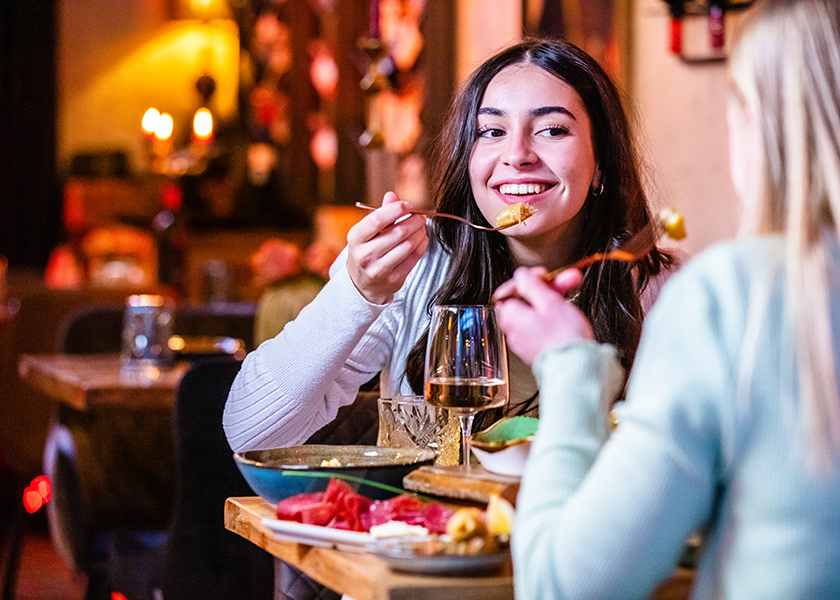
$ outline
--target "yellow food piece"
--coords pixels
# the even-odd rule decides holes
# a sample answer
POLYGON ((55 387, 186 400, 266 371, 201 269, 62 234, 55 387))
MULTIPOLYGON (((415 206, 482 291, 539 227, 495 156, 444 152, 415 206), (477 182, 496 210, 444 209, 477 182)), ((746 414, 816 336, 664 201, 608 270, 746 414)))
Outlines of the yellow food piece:
POLYGON ((665 225, 665 231, 669 238, 680 240, 686 237, 686 232, 684 220, 681 214, 671 209, 664 209, 660 214, 660 218, 664 219, 665 225))
POLYGON ((338 458, 333 458, 328 461, 329 460, 322 460, 320 467, 338 467, 342 466, 338 458))
POLYGON ((520 223, 534 214, 537 211, 527 203, 515 203, 500 211, 496 216, 495 227, 508 227, 520 223))
POLYGON ((454 513, 447 523, 446 530, 447 534, 456 542, 470 539, 477 536, 485 536, 487 532, 487 528, 483 511, 477 508, 461 508, 454 513))
POLYGON ((488 532, 491 536, 510 535, 513 529, 515 517, 515 509, 511 503, 495 494, 490 497, 486 513, 486 521, 488 532))

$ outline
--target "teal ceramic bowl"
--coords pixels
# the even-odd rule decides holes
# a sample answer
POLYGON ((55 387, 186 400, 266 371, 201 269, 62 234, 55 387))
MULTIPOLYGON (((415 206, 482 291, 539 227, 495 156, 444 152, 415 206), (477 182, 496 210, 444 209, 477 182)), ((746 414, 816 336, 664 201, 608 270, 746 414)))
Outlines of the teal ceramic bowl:
POLYGON ((420 466, 433 464, 436 454, 432 449, 388 448, 373 446, 302 445, 293 447, 235 453, 234 459, 243 476, 255 493, 273 504, 291 496, 325 491, 330 477, 342 479, 360 494, 372 499, 384 499, 398 495, 402 490, 404 476, 420 466), (331 461, 339 466, 321 466, 331 461), (392 489, 384 489, 378 484, 392 489))

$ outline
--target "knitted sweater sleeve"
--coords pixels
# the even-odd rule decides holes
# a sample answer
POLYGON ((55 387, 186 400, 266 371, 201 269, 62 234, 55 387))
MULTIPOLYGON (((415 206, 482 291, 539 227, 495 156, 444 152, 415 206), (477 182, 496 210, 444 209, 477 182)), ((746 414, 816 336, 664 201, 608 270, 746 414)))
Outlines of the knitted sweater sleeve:
POLYGON ((234 451, 290 446, 302 443, 313 433, 334 419, 340 407, 353 402, 360 385, 370 379, 380 370, 391 344, 386 320, 376 321, 386 307, 369 303, 359 294, 345 269, 341 267, 308 306, 275 337, 263 343, 246 357, 230 391, 224 412, 223 423, 228 440, 234 451))
POLYGON ((540 424, 522 480, 513 545, 516 597, 521 600, 533 598, 646 598, 656 584, 671 573, 689 535, 710 517, 719 475, 720 405, 732 399, 731 353, 724 340, 725 325, 718 302, 701 273, 680 273, 666 287, 646 322, 619 426, 607 441, 603 400, 610 395, 609 382, 617 363, 612 349, 592 342, 580 342, 543 352, 534 366, 541 390, 540 424))

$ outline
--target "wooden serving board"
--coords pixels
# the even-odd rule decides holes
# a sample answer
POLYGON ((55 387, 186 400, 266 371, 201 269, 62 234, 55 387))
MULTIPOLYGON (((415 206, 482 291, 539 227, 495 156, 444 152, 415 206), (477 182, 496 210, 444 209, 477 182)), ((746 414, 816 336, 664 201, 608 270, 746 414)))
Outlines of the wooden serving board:
POLYGON ((457 466, 423 466, 406 475, 403 480, 403 486, 407 489, 421 493, 449 498, 485 503, 489 502, 491 495, 499 495, 515 505, 521 478, 491 473, 479 465, 472 465, 469 473, 463 471, 463 467, 457 466))

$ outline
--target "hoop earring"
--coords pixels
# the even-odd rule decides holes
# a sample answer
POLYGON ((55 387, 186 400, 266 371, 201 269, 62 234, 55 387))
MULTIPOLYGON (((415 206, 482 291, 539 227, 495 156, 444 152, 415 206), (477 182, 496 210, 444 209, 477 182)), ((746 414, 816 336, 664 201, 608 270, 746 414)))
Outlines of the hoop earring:
POLYGON ((591 195, 594 197, 598 197, 602 195, 604 190, 604 183, 602 179, 599 186, 597 190, 591 188, 591 195))

